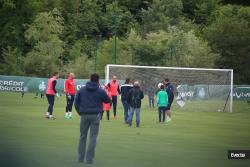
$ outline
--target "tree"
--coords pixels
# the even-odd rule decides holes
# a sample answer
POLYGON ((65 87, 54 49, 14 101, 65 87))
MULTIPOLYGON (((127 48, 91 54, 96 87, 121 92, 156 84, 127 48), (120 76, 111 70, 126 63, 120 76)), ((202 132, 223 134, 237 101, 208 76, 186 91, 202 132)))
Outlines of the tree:
POLYGON ((76 59, 72 61, 68 64, 65 67, 64 71, 69 72, 73 72, 76 76, 78 78, 88 78, 94 71, 94 64, 93 59, 90 59, 86 56, 88 55, 82 55, 81 57, 77 57, 76 59))
POLYGON ((59 38, 63 31, 63 19, 60 13, 57 9, 54 9, 50 12, 43 12, 37 15, 37 16, 33 23, 29 27, 25 33, 25 37, 32 47, 32 50, 28 53, 24 59, 24 68, 27 75, 44 76, 42 77, 48 76, 54 71, 58 70, 62 65, 61 58, 62 60, 63 46, 63 41, 59 38))
POLYGON ((170 27, 168 31, 163 31, 153 32, 149 33, 143 38, 138 35, 132 30, 127 40, 124 45, 127 46, 127 50, 129 53, 129 55, 132 55, 133 64, 143 65, 166 66, 196 67, 213 67, 217 55, 213 53, 211 49, 205 41, 195 35, 194 31, 190 31, 186 32, 174 26, 170 27))
POLYGON ((217 60, 216 64, 218 68, 227 68, 234 69, 235 76, 234 79, 235 83, 240 84, 250 84, 250 77, 249 75, 250 71, 249 67, 250 53, 250 26, 249 28, 250 22, 250 7, 244 7, 244 8, 237 6, 228 5, 222 7, 215 12, 216 20, 206 29, 205 33, 205 37, 209 42, 213 50, 221 55, 217 60))
POLYGON ((160 30, 168 30, 166 29, 170 26, 176 25, 179 21, 182 15, 182 8, 183 10, 182 1, 180 0, 153 0, 153 2, 149 8, 147 9, 148 10, 142 9, 142 19, 144 32, 146 33, 150 31, 160 30))
MULTIPOLYGON (((96 61, 97 71, 103 78, 104 76, 104 69, 106 64, 113 64, 114 60, 113 51, 114 53, 113 47, 114 43, 113 39, 108 39, 110 40, 104 40, 101 44, 98 50, 97 55, 96 61)), ((132 56, 126 47, 127 43, 123 40, 119 38, 117 38, 117 64, 131 64, 132 56)))
POLYGON ((20 60, 18 60, 17 53, 17 48, 15 48, 7 47, 7 48, 3 50, 3 62, 4 63, 0 64, 0 73, 4 75, 14 75, 21 74, 21 71, 18 71, 21 69, 18 69, 18 64, 20 60))
POLYGON ((26 0, 0 0, 0 28, 1 26, 0 33, 0 64, 1 62, 3 49, 8 47, 17 48, 18 52, 23 52, 22 56, 26 55, 27 51, 30 49, 28 44, 27 44, 24 36, 24 32, 25 32, 27 27, 23 25, 31 24, 33 21, 36 15, 41 12, 48 11, 52 10, 57 4, 58 7, 61 0, 26 0))

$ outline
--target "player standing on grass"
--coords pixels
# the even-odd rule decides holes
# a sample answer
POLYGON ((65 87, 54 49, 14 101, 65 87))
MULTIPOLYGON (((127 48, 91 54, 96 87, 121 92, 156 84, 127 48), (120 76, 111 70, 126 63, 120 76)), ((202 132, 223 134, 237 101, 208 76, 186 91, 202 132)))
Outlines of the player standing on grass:
POLYGON ((124 111, 124 123, 126 123, 127 125, 128 121, 128 112, 129 108, 127 100, 128 93, 133 86, 130 82, 130 79, 128 78, 126 78, 125 83, 121 85, 121 100, 123 105, 124 111))
POLYGON ((67 119, 71 119, 72 117, 72 107, 74 100, 76 92, 75 86, 75 82, 74 77, 75 79, 74 73, 69 73, 68 75, 68 79, 65 80, 64 86, 66 97, 66 107, 65 118, 67 119))
POLYGON ((166 110, 167 108, 166 113, 167 117, 166 122, 172 121, 171 120, 171 114, 170 110, 172 103, 174 99, 174 86, 171 84, 169 79, 167 77, 164 81, 165 87, 166 87, 166 91, 168 95, 168 104, 166 110))
POLYGON ((92 74, 90 78, 90 82, 86 82, 86 86, 83 87, 77 92, 75 102, 75 106, 76 110, 81 117, 80 128, 80 137, 78 151, 79 155, 78 160, 81 164, 83 162, 85 158, 86 146, 88 131, 90 130, 90 134, 89 143, 86 156, 86 163, 88 164, 92 164, 95 154, 95 150, 97 137, 99 132, 100 118, 100 113, 102 110, 102 102, 107 103, 111 102, 109 97, 103 89, 99 88, 99 75, 97 74, 92 74))
POLYGON ((55 94, 56 96, 57 92, 55 88, 57 83, 57 79, 59 78, 59 74, 58 72, 54 72, 53 75, 48 81, 46 92, 46 96, 48 101, 48 109, 46 114, 46 118, 51 119, 55 119, 55 117, 53 115, 53 109, 55 98, 55 94))
POLYGON ((149 108, 154 108, 154 89, 152 85, 150 83, 147 87, 147 91, 149 102, 149 108))
POLYGON ((120 92, 119 83, 117 82, 117 78, 118 77, 114 76, 113 75, 112 80, 108 85, 109 86, 112 98, 113 111, 114 115, 114 119, 116 119, 117 103, 117 95, 121 93, 120 92))
POLYGON ((164 85, 162 85, 160 86, 160 90, 157 94, 157 102, 158 108, 159 118, 159 122, 165 122, 165 113, 167 109, 168 101, 168 95, 166 91, 164 89, 164 85))
POLYGON ((144 95, 140 88, 139 82, 137 81, 134 82, 134 87, 129 91, 127 99, 128 99, 128 103, 130 108, 129 109, 129 116, 128 123, 131 128, 132 124, 132 122, 134 111, 136 114, 136 127, 139 128, 140 124, 140 115, 141 101, 144 97, 144 95))

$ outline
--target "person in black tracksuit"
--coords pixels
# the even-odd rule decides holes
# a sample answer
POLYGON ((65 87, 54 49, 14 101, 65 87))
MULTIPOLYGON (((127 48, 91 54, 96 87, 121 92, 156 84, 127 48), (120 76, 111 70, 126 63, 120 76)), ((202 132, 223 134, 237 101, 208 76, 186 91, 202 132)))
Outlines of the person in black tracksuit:
POLYGON ((170 111, 172 103, 174 99, 174 86, 171 84, 169 79, 167 77, 164 81, 166 89, 166 91, 168 94, 168 102, 166 113, 169 118, 171 118, 171 113, 170 111))
POLYGON ((121 100, 123 105, 124 111, 124 121, 127 125, 128 121, 128 115, 129 117, 128 112, 129 108, 127 100, 127 97, 128 93, 133 86, 130 82, 130 80, 128 77, 125 81, 125 83, 121 85, 121 100))

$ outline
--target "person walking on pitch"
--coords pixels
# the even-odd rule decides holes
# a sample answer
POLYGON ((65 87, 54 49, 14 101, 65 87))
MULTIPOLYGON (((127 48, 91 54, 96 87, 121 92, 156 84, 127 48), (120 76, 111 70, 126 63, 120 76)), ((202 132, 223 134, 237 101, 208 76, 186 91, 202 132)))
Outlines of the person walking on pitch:
POLYGON ((115 76, 113 76, 112 81, 107 85, 109 86, 112 97, 112 101, 113 109, 114 119, 116 119, 117 107, 117 97, 119 93, 120 95, 120 90, 119 85, 117 81, 117 77, 115 76))
POLYGON ((128 93, 133 86, 130 82, 130 79, 128 78, 126 78, 125 83, 121 85, 121 100, 123 105, 124 111, 124 123, 128 123, 128 112, 129 108, 127 100, 128 93))

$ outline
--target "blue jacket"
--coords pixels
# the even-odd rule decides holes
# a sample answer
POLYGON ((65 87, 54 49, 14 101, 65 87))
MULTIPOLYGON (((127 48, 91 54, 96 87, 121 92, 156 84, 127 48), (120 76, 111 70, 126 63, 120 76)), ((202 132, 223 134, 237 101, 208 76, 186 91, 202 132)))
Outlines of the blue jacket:
POLYGON ((98 83, 92 82, 88 82, 87 81, 86 86, 83 87, 77 92, 75 100, 75 108, 79 115, 88 114, 97 114, 102 111, 102 103, 110 103, 110 99, 104 90, 100 88, 99 87, 98 83))

